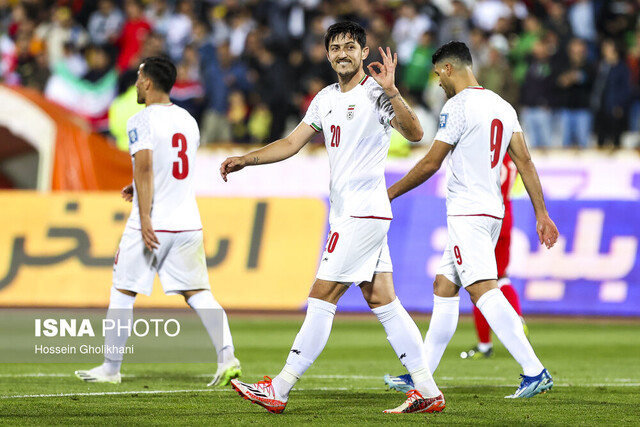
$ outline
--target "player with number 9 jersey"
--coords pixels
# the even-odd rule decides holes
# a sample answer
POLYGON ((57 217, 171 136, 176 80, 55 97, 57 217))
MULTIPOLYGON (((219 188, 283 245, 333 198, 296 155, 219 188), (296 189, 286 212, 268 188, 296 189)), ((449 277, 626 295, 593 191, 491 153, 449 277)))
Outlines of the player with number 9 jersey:
POLYGON ((434 285, 434 302, 431 321, 425 340, 431 371, 435 370, 456 328, 459 309, 459 288, 464 287, 473 302, 499 338, 523 369, 521 386, 509 398, 531 397, 549 390, 553 385, 553 380, 536 355, 525 335, 518 316, 498 287, 495 248, 499 236, 505 209, 501 192, 501 172, 503 160, 507 151, 518 169, 533 206, 536 218, 536 228, 540 242, 550 249, 558 240, 558 231, 546 208, 541 184, 527 147, 515 110, 496 94, 479 86, 472 68, 473 63, 469 49, 463 42, 452 41, 441 46, 431 57, 440 85, 449 99, 441 111, 438 131, 428 154, 401 179, 389 188, 389 195, 392 200, 423 183, 435 174, 447 157, 447 214, 448 242, 436 274, 434 285))
POLYGON ((512 106, 495 93, 479 86, 471 86, 463 90, 447 101, 443 108, 440 116, 439 127, 434 139, 444 142, 453 146, 449 159, 449 166, 447 170, 447 212, 449 216, 470 215, 486 215, 503 218, 504 208, 501 190, 501 166, 512 136, 516 132, 522 132, 516 113, 512 106))
MULTIPOLYGON (((153 152, 153 172, 154 176, 153 205, 151 217, 155 231, 191 231, 201 229, 202 225, 195 197, 193 182, 193 169, 195 165, 195 158, 200 139, 199 130, 196 120, 184 109, 174 104, 152 104, 129 119, 127 127, 130 154, 133 158, 138 151, 148 149, 153 152)), ((127 224, 130 228, 141 229, 137 194, 134 187, 133 208, 127 224)))

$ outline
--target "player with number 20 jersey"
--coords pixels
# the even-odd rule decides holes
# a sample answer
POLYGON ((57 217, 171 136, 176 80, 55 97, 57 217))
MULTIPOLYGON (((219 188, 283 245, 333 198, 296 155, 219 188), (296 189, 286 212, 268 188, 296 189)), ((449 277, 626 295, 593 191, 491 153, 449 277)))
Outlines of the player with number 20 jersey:
POLYGON ((391 209, 384 177, 385 163, 389 147, 392 127, 390 123, 395 116, 391 103, 378 83, 366 75, 360 83, 348 92, 341 92, 338 82, 326 87, 315 96, 303 120, 315 130, 323 132, 331 169, 330 198, 331 204, 330 221, 345 216, 391 218, 391 209))

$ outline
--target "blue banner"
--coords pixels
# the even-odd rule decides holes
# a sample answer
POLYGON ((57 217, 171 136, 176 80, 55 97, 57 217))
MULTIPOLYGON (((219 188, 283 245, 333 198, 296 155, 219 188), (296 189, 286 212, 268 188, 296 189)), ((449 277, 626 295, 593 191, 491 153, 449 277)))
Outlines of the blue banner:
MULTIPOLYGON (((514 222, 512 233, 511 261, 508 272, 519 295, 524 313, 547 314, 640 316, 640 264, 638 254, 638 243, 640 236, 640 205, 637 201, 547 200, 547 207, 560 232, 559 242, 550 251, 538 243, 534 212, 528 198, 513 200, 514 222)), ((433 283, 436 270, 447 241, 445 199, 433 195, 438 184, 431 183, 401 197, 393 202, 394 219, 389 232, 389 244, 394 267, 394 280, 397 294, 406 308, 411 311, 430 312, 432 307, 433 283)), ((359 290, 354 288, 349 290, 338 305, 343 310, 369 310, 359 290)), ((471 312, 471 304, 466 291, 461 291, 461 312, 471 312)), ((395 176, 388 181, 395 182, 395 176)))

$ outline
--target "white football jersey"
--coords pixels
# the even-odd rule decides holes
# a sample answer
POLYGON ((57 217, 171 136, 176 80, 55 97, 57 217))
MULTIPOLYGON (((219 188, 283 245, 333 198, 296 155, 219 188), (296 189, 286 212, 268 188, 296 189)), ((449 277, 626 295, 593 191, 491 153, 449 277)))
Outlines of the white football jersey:
POLYGON ((384 175, 392 128, 390 122, 395 116, 391 103, 381 87, 370 76, 365 76, 357 86, 344 94, 337 83, 326 87, 315 96, 303 120, 317 132, 323 132, 330 165, 330 220, 344 216, 392 218, 384 175))
MULTIPOLYGON (((148 149, 153 151, 154 191, 151 214, 152 223, 155 231, 180 231, 197 230, 202 228, 199 212, 196 201, 193 182, 196 152, 200 141, 199 129, 196 121, 186 110, 173 104, 166 105, 152 104, 128 119, 127 128, 129 139, 129 149, 135 169, 134 154, 141 150, 148 149)), ((140 229, 140 222, 137 192, 134 185, 133 205, 127 226, 140 229)))
POLYGON ((438 130, 434 139, 454 146, 449 156, 447 172, 447 215, 487 215, 502 218, 505 213, 501 191, 501 170, 504 157, 513 134, 522 131, 514 108, 495 93, 478 86, 466 88, 447 101, 440 114, 438 130))

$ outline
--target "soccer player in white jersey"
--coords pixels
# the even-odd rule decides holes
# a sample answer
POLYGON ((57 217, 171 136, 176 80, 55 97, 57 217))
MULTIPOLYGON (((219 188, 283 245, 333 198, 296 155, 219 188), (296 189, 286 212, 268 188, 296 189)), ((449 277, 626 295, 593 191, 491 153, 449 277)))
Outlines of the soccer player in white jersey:
MULTIPOLYGON (((182 294, 187 303, 198 313, 217 351, 218 369, 210 385, 225 385, 241 374, 241 367, 234 355, 233 343, 226 314, 211 293, 203 244, 202 224, 196 202, 193 181, 196 151, 199 145, 200 137, 197 122, 187 111, 171 103, 169 93, 176 79, 176 68, 167 58, 152 57, 144 59, 139 68, 136 84, 138 102, 147 107, 129 119, 127 126, 130 153, 132 157, 134 182, 122 190, 123 199, 134 203, 115 258, 112 290, 107 318, 126 326, 132 321, 134 300, 138 293, 150 295, 154 279, 158 273, 165 294, 182 294)), ((122 354, 116 351, 105 355, 104 364, 87 371, 75 371, 78 377, 87 382, 121 383, 120 367, 122 362, 122 354)), ((115 328, 105 333, 105 348, 124 348, 129 334, 124 328, 119 331, 115 328)))
MULTIPOLYGON (((434 307, 425 342, 430 371, 435 371, 444 351, 456 329, 459 312, 459 288, 464 287, 469 293, 472 301, 482 313, 495 333, 523 369, 522 381, 515 393, 506 397, 513 398, 532 397, 553 387, 553 380, 536 355, 524 332, 520 318, 499 289, 497 283, 497 268, 494 250, 500 231, 504 212, 500 174, 504 156, 507 150, 521 175, 535 212, 540 243, 550 249, 558 239, 558 231, 547 211, 539 178, 529 153, 515 110, 496 94, 479 86, 472 70, 472 58, 465 43, 453 41, 441 46, 432 57, 435 73, 439 76, 440 84, 449 99, 441 111, 439 126, 432 148, 404 177, 388 189, 390 201, 422 184, 440 168, 443 161, 448 157, 447 181, 447 209, 448 243, 434 281, 434 307)), ((391 377, 387 384, 401 390, 402 377, 391 377)))
POLYGON ((384 177, 384 165, 389 147, 392 126, 412 142, 420 140, 423 133, 421 126, 412 110, 401 97, 394 81, 397 55, 379 48, 384 63, 376 62, 368 66, 371 78, 364 73, 363 61, 369 53, 364 29, 354 22, 341 22, 331 26, 324 37, 327 57, 338 77, 339 83, 328 86, 316 95, 302 121, 291 134, 260 149, 239 157, 228 158, 221 164, 221 175, 226 182, 228 174, 248 166, 278 162, 294 155, 318 132, 323 132, 331 169, 330 214, 330 232, 317 275, 309 294, 306 318, 294 342, 283 370, 272 380, 268 377, 254 385, 232 380, 232 385, 241 395, 275 413, 283 412, 287 404, 290 390, 320 354, 328 340, 338 300, 353 282, 360 287, 365 299, 384 327, 389 341, 400 360, 415 381, 415 389, 408 392, 406 401, 396 408, 384 411, 389 413, 424 412, 441 412, 445 406, 444 397, 437 387, 427 367, 426 358, 418 328, 395 295, 392 278, 392 268, 386 237, 392 215, 384 177))

